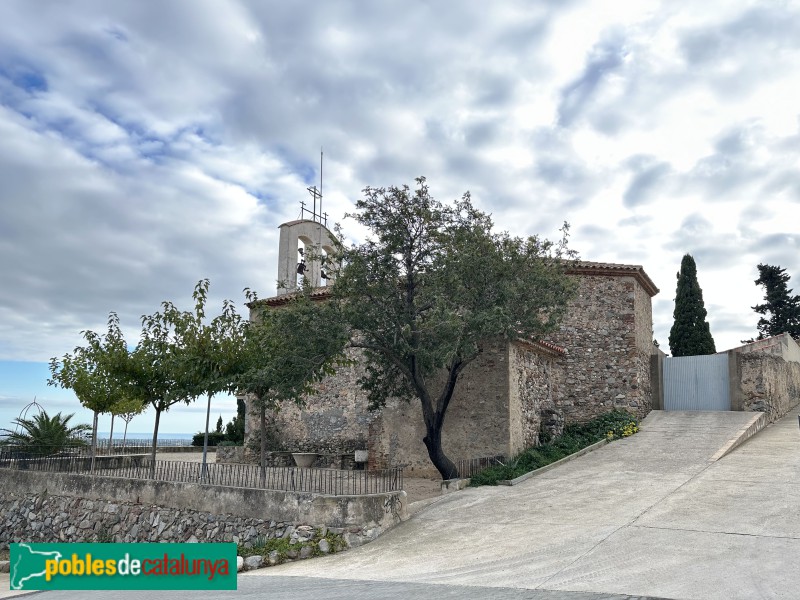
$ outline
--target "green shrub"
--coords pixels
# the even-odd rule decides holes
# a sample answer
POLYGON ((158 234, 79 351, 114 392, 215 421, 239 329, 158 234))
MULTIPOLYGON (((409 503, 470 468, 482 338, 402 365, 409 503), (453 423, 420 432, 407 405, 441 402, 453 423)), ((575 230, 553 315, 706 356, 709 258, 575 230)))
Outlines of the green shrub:
MULTIPOLYGON (((208 446, 216 446, 225 440, 225 434, 220 432, 209 431, 208 436, 208 446)), ((192 446, 196 446, 201 447, 204 445, 204 432, 198 432, 193 436, 192 441, 192 446)))
POLYGON ((470 486, 495 485, 502 480, 510 480, 559 460, 604 439, 612 440, 632 435, 638 431, 638 422, 634 416, 624 411, 614 410, 585 423, 567 425, 562 435, 538 446, 527 449, 504 465, 494 466, 484 470, 471 477, 470 486))
POLYGON ((312 556, 319 556, 323 554, 319 549, 319 542, 324 539, 328 542, 331 554, 346 549, 346 543, 341 535, 328 532, 323 537, 318 529, 313 539, 303 542, 290 543, 290 539, 282 538, 276 538, 268 539, 264 536, 258 536, 249 547, 239 543, 237 554, 243 557, 260 555, 266 557, 273 551, 277 551, 279 564, 287 559, 290 550, 300 551, 305 546, 312 546, 312 556))

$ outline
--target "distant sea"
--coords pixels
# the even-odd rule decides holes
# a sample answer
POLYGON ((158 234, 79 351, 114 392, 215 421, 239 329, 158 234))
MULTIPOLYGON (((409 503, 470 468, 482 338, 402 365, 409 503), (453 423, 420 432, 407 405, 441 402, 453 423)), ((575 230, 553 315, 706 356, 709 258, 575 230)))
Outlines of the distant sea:
MULTIPOLYGON (((185 433, 159 432, 158 436, 159 440, 184 440, 191 441, 194 434, 185 433)), ((127 440, 152 440, 152 432, 127 432, 127 440)), ((114 440, 122 440, 123 438, 124 431, 117 431, 115 426, 114 435, 114 440)), ((108 439, 109 435, 109 431, 98 431, 98 439, 108 439)))

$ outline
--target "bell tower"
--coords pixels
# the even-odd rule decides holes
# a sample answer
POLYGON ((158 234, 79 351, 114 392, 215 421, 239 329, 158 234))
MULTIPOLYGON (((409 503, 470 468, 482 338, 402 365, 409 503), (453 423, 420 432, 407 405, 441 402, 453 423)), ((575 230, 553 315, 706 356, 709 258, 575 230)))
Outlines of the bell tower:
POLYGON ((281 296, 296 291, 301 277, 305 278, 313 288, 330 285, 333 281, 333 275, 330 271, 331 264, 325 259, 333 254, 335 245, 334 236, 323 223, 312 219, 300 219, 280 225, 278 280, 277 296, 281 296))
POLYGON ((322 213, 322 166, 323 154, 321 150, 320 155, 320 189, 315 186, 307 188, 313 199, 313 209, 309 211, 306 207, 305 202, 301 201, 300 219, 280 225, 278 277, 277 296, 286 295, 297 290, 301 276, 315 289, 333 283, 332 263, 327 261, 327 257, 332 256, 335 248, 335 238, 327 227, 327 213, 322 213))

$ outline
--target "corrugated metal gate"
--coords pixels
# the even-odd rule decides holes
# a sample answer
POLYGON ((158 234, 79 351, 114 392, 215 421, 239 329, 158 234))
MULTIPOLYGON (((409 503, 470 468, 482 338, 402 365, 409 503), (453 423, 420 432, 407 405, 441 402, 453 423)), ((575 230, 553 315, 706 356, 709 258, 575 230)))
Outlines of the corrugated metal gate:
POLYGON ((729 384, 728 355, 724 353, 715 355, 665 358, 663 367, 664 399, 664 410, 682 411, 727 411, 731 409, 729 384))

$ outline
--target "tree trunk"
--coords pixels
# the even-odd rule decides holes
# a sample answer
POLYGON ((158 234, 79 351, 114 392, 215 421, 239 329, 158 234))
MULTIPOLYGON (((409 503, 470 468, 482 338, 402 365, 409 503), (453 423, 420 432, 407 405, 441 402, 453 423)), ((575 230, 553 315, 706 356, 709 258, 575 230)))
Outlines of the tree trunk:
POLYGON ((122 452, 125 453, 127 430, 129 423, 127 419, 125 422, 125 426, 123 440, 122 452))
POLYGON ((260 403, 260 483, 262 487, 266 487, 266 407, 262 400, 260 403))
POLYGON ((156 456, 160 415, 163 409, 156 407, 154 430, 152 441, 149 477, 151 479, 155 479, 156 456))
POLYGON ((98 411, 93 411, 93 417, 92 438, 90 452, 90 473, 94 474, 95 464, 95 457, 97 445, 97 438, 98 416, 98 411))
POLYGON ((447 380, 436 402, 435 408, 431 400, 427 388, 416 377, 413 382, 422 406, 423 418, 426 428, 426 436, 422 439, 428 450, 429 458, 444 480, 454 479, 459 477, 457 466, 443 453, 441 435, 446 413, 460 373, 463 368, 464 362, 458 361, 450 366, 447 380))
POLYGON ((113 438, 114 424, 115 416, 112 412, 112 417, 110 430, 109 443, 109 454, 113 454, 113 438))
POLYGON ((443 480, 454 479, 460 477, 455 464, 445 455, 442 449, 441 438, 441 422, 438 427, 436 425, 430 426, 426 425, 426 435, 423 439, 431 461, 441 475, 443 480))

